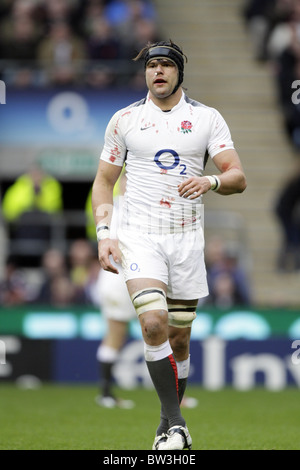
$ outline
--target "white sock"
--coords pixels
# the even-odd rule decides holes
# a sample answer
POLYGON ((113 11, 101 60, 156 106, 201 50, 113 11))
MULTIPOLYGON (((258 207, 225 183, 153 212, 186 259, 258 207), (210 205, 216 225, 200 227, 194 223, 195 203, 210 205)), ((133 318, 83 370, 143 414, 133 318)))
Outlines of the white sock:
POLYGON ((190 355, 186 360, 178 362, 176 362, 177 366, 178 375, 178 379, 181 379, 188 378, 190 366, 190 355))
POLYGON ((101 344, 98 348, 96 356, 97 360, 100 362, 114 363, 116 360, 118 356, 119 351, 116 349, 111 347, 104 344, 101 344))
POLYGON ((155 346, 148 345, 148 344, 144 342, 144 350, 145 360, 149 362, 157 361, 165 358, 172 354, 172 350, 168 339, 167 341, 159 345, 155 346))

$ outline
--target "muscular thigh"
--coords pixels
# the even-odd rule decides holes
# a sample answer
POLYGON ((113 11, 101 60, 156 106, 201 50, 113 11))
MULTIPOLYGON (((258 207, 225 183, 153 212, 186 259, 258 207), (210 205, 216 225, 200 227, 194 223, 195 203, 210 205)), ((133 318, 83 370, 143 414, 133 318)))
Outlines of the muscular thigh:
POLYGON ((142 233, 137 234, 130 231, 120 230, 119 233, 119 245, 122 255, 122 265, 125 279, 128 283, 128 288, 131 292, 132 286, 138 286, 137 290, 143 289, 144 287, 148 287, 152 284, 156 286, 160 283, 164 285, 168 285, 168 271, 167 260, 160 248, 158 241, 161 237, 142 233), (150 279, 150 283, 146 282, 150 279))
POLYGON ((167 289, 167 288, 166 284, 159 280, 150 278, 138 278, 134 279, 131 279, 126 282, 127 286, 130 296, 132 296, 135 292, 154 287, 157 287, 164 290, 165 294, 167 289))

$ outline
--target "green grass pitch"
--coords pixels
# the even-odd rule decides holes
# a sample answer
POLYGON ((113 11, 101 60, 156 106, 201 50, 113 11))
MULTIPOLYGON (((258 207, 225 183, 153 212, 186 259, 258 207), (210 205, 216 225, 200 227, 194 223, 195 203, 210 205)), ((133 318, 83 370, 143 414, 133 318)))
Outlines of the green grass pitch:
MULTIPOLYGON (((11 384, 2 384, 0 390, 0 450, 151 450, 155 430, 158 424, 159 408, 158 398, 153 390, 138 389, 131 391, 118 391, 123 398, 133 399, 137 404, 133 410, 104 409, 95 404, 94 399, 97 392, 96 386, 74 386, 42 385, 39 389, 27 390, 21 389, 11 384)), ((299 427, 300 422, 299 389, 292 388, 277 392, 271 392, 264 389, 255 389, 244 393, 229 388, 213 392, 190 386, 187 393, 200 401, 196 409, 183 409, 183 414, 187 422, 193 441, 193 450, 300 450, 299 427)))

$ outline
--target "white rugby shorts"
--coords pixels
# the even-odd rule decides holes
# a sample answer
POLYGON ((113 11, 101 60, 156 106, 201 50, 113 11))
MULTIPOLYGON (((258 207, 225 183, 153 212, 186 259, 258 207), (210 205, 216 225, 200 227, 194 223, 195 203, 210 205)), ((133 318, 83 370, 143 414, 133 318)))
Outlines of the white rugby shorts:
POLYGON ((120 249, 122 253, 122 263, 125 280, 141 278, 150 278, 162 281, 167 285, 167 295, 170 299, 185 300, 199 299, 208 295, 208 291, 206 269, 204 259, 204 238, 202 229, 200 229, 177 233, 161 234, 149 234, 139 231, 135 232, 124 229, 119 229, 118 236, 120 249))

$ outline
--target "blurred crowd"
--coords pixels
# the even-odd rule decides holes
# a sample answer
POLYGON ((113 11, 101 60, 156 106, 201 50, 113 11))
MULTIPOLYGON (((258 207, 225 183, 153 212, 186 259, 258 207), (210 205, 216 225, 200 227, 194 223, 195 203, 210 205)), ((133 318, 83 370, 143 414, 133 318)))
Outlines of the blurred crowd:
POLYGON ((86 86, 96 88, 131 84, 136 87, 144 85, 140 67, 131 60, 146 43, 159 40, 156 12, 151 0, 0 0, 0 78, 8 85, 17 87, 48 86, 86 86))
MULTIPOLYGON (((40 265, 37 269, 38 277, 31 278, 24 266, 20 265, 17 256, 9 255, 6 261, 5 271, 0 282, 0 307, 11 307, 19 305, 45 305, 60 308, 75 305, 92 305, 98 308, 101 303, 99 296, 100 268, 95 244, 87 239, 78 239, 71 242, 67 254, 55 247, 49 247, 42 256, 40 265)), ((236 307, 251 305, 251 294, 248 280, 245 271, 241 265, 238 253, 229 249, 225 241, 217 237, 214 237, 208 241, 206 256, 208 280, 210 295, 201 302, 200 306, 209 306, 224 310, 236 307)))
POLYGON ((300 90, 299 83, 292 85, 295 81, 300 80, 300 0, 245 0, 243 14, 253 46, 254 59, 267 63, 275 82, 279 106, 282 112, 283 122, 288 138, 297 152, 300 151, 300 90))
POLYGON ((290 175, 279 189, 274 205, 274 213, 282 233, 282 243, 278 254, 277 269, 282 272, 300 271, 300 164, 299 160, 300 146, 300 0, 244 0, 243 16, 252 42, 254 59, 267 65, 275 84, 279 109, 282 114, 282 122, 287 139, 295 153, 296 158, 295 167, 290 175))
POLYGON ((28 270, 20 264, 18 256, 9 255, 6 262, 4 275, 0 281, 0 306, 5 307, 10 307, 19 305, 34 304, 59 308, 74 305, 92 305, 99 306, 97 295, 97 285, 100 266, 94 245, 88 239, 78 239, 70 243, 68 253, 54 247, 50 247, 43 255, 41 259, 41 265, 37 268, 38 272, 38 277, 33 277, 28 274, 28 270))

